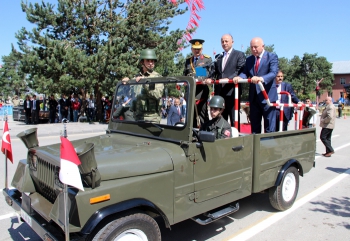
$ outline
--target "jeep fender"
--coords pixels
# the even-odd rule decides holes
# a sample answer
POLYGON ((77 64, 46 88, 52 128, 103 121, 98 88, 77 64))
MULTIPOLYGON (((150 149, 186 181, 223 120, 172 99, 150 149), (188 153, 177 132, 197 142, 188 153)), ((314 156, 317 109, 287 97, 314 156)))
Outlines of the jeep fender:
POLYGON ((84 226, 81 231, 82 234, 90 234, 98 224, 102 221, 107 217, 114 214, 120 213, 120 212, 129 210, 133 208, 142 207, 148 207, 154 211, 156 213, 157 213, 162 216, 163 219, 167 228, 170 228, 170 224, 168 219, 164 213, 155 205, 151 202, 147 200, 143 199, 130 199, 132 200, 127 200, 120 203, 114 204, 107 207, 105 207, 95 212, 89 219, 84 226))
POLYGON ((303 176, 303 170, 301 165, 297 160, 293 159, 292 159, 288 161, 282 166, 281 170, 280 170, 275 183, 274 186, 279 186, 282 180, 284 174, 287 169, 291 166, 295 166, 298 170, 300 176, 303 176))

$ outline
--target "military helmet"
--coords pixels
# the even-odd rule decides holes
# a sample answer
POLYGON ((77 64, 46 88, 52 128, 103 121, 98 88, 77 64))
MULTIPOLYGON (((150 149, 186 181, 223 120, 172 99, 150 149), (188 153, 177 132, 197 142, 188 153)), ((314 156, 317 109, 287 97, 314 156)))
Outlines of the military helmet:
POLYGON ((139 59, 140 61, 146 59, 150 60, 154 60, 157 61, 157 58, 154 50, 152 49, 144 49, 143 51, 142 49, 139 59))
POLYGON ((219 108, 224 109, 225 107, 224 101, 223 97, 219 96, 215 95, 217 96, 213 96, 210 101, 209 104, 210 107, 219 108))

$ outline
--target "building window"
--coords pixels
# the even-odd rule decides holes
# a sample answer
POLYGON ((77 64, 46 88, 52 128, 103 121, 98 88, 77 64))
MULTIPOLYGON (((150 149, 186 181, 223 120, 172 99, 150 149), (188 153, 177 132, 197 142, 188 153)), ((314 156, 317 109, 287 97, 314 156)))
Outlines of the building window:
POLYGON ((340 84, 342 85, 346 84, 346 82, 345 78, 340 78, 340 84))

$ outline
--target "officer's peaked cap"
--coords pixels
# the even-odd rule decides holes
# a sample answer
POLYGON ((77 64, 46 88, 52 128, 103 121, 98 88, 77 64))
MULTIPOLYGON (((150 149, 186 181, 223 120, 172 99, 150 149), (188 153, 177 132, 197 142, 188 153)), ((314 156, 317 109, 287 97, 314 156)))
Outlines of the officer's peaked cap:
POLYGON ((193 39, 189 41, 192 45, 192 48, 197 49, 201 49, 203 44, 205 41, 201 39, 193 39))

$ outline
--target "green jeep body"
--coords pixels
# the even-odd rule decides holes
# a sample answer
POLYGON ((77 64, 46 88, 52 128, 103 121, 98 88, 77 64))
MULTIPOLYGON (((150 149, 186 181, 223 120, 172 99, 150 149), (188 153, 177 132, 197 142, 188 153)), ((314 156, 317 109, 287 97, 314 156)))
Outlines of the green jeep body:
MULTIPOLYGON (((20 212, 23 218, 42 239, 64 240, 64 207, 69 206, 70 239, 93 240, 112 240, 125 231, 120 223, 127 223, 130 230, 141 230, 149 240, 161 240, 159 228, 153 217, 161 216, 167 227, 190 218, 203 225, 235 212, 239 209, 238 201, 250 194, 269 190, 271 203, 278 210, 285 210, 293 204, 297 194, 299 181, 298 176, 308 172, 314 165, 316 142, 314 128, 300 130, 251 135, 242 135, 233 138, 214 140, 210 133, 199 132, 191 126, 195 111, 195 79, 188 77, 163 77, 159 78, 142 79, 138 84, 134 79, 125 84, 118 84, 113 103, 112 114, 127 95, 132 99, 129 109, 135 107, 139 98, 148 99, 153 96, 144 97, 144 93, 149 94, 162 85, 164 89, 164 99, 167 86, 178 84, 186 86, 187 109, 184 123, 176 126, 169 126, 164 119, 159 123, 138 119, 138 113, 134 114, 135 120, 127 121, 121 117, 111 118, 106 134, 71 142, 76 149, 92 142, 94 147, 89 153, 87 158, 81 158, 83 163, 92 158, 96 160, 98 175, 95 185, 89 185, 82 175, 85 192, 69 186, 69 204, 63 202, 63 186, 58 177, 60 162, 60 144, 40 147, 28 144, 28 159, 20 161, 12 183, 14 189, 3 189, 7 202, 16 210, 20 212), (283 193, 283 185, 287 185, 288 180, 294 181, 293 192, 288 194, 283 193), (90 201, 100 196, 108 196, 105 200, 91 204, 90 201), (145 222, 148 230, 142 230, 140 222, 145 222)), ((31 144, 34 133, 22 138, 31 144)), ((158 111, 162 104, 159 98, 158 111)), ((147 106, 147 101, 139 102, 147 106)), ((132 110, 139 111, 140 106, 132 110)), ((141 107, 146 111, 148 106, 141 107)))

